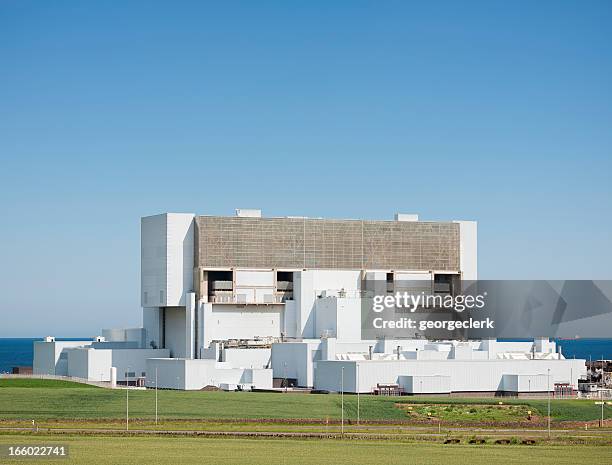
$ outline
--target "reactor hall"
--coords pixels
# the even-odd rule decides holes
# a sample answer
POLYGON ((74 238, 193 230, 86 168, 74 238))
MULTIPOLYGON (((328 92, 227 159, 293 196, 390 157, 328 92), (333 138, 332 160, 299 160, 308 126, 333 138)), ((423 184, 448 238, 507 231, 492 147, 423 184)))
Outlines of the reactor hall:
POLYGON ((397 214, 389 221, 296 217, 263 217, 260 210, 237 209, 235 216, 211 216, 169 212, 141 218, 141 284, 142 328, 103 329, 93 340, 63 341, 50 336, 34 344, 34 374, 68 376, 106 383, 187 390, 218 388, 226 390, 273 390, 296 389, 369 393, 423 394, 528 396, 553 391, 556 386, 576 386, 586 375, 585 360, 567 359, 548 338, 516 342, 498 340, 428 339, 419 334, 418 325, 411 337, 367 339, 362 335, 362 303, 371 284, 394 296, 404 282, 417 282, 423 292, 433 295, 452 295, 461 280, 477 280, 477 223, 472 221, 421 221, 416 214, 397 214))

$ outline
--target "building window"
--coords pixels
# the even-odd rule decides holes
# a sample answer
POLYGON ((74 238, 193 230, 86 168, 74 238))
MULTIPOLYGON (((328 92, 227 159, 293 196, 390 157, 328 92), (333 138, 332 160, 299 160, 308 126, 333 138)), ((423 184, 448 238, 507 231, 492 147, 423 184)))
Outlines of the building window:
POLYGON ((159 296, 160 300, 160 304, 162 304, 164 301, 164 291, 162 290, 160 290, 160 294, 159 296))
POLYGON ((146 290, 143 295, 143 303, 146 304, 148 303, 148 293, 146 290))

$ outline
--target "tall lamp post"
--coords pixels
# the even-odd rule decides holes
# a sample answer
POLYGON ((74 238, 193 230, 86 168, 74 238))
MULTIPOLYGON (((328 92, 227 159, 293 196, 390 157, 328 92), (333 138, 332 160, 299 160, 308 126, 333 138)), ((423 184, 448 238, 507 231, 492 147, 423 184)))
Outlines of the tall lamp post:
POLYGON ((344 433, 344 367, 342 367, 341 370, 341 435, 345 434, 344 433))
POLYGON ((356 379, 357 387, 356 385, 357 393, 357 424, 359 427, 360 421, 360 391, 359 386, 360 388, 359 377, 359 366, 358 362, 355 363, 356 371, 356 379))
POLYGON ((550 439, 551 433, 551 401, 550 380, 550 368, 547 369, 547 370, 548 400, 547 404, 548 410, 548 436, 550 439))
POLYGON ((126 431, 130 430, 129 429, 129 373, 130 368, 128 365, 126 373, 126 431))
POLYGON ((157 426, 158 422, 158 369, 156 366, 155 371, 155 423, 157 426))

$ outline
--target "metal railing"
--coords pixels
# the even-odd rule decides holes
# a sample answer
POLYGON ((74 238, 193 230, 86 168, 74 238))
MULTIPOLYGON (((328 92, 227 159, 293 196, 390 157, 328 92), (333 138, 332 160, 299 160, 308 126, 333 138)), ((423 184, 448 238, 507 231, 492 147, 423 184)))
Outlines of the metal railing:
POLYGON ((258 304, 256 305, 269 304, 281 304, 288 300, 285 292, 283 295, 264 295, 262 300, 249 298, 246 294, 224 295, 213 295, 209 296, 210 303, 221 304, 232 304, 251 305, 258 304))

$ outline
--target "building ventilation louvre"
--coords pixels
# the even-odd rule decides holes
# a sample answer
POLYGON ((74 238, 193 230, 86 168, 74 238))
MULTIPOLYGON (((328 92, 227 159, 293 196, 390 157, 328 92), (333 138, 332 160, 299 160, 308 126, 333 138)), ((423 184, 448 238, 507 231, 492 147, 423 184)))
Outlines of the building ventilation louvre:
POLYGON ((233 268, 346 269, 385 269, 458 271, 460 267, 459 240, 459 224, 448 222, 391 221, 340 220, 316 219, 198 216, 196 220, 196 255, 197 267, 233 268))

